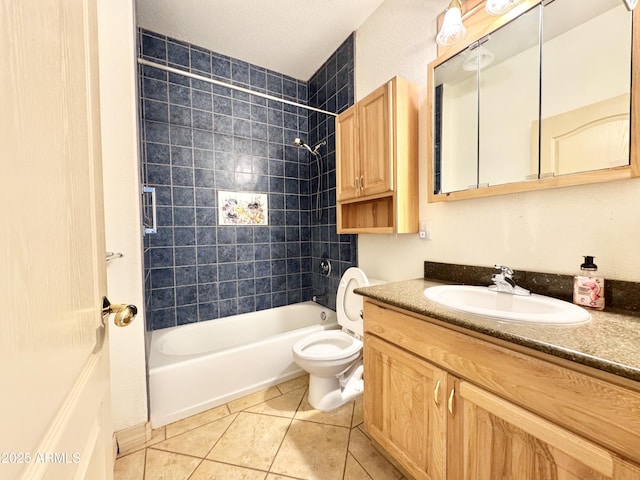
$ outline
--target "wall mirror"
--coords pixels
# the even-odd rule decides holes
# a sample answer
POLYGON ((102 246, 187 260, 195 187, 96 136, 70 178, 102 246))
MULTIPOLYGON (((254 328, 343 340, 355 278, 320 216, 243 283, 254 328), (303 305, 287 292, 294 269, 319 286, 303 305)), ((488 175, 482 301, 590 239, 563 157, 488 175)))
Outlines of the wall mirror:
POLYGON ((455 51, 447 51, 429 66, 431 121, 429 128, 430 147, 429 158, 430 168, 429 201, 451 200, 627 178, 639 174, 631 132, 632 112, 632 87, 638 88, 637 71, 632 72, 632 45, 633 15, 621 0, 552 0, 541 2, 533 1, 494 28, 483 28, 455 51))

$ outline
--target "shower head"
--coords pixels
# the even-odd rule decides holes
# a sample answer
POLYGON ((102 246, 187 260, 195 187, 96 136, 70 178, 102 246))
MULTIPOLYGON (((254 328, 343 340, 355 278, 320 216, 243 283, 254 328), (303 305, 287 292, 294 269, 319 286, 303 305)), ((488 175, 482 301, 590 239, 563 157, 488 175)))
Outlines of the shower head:
POLYGON ((321 141, 314 147, 313 152, 316 153, 319 149, 322 146, 326 145, 326 141, 321 141))
POLYGON ((314 153, 314 152, 309 145, 308 145, 301 140, 300 138, 296 137, 293 142, 294 145, 298 147, 302 147, 307 149, 309 152, 314 153))
POLYGON ((305 147, 315 158, 317 169, 317 173, 318 177, 317 186, 315 197, 316 202, 315 211, 319 222, 321 220, 322 216, 321 196, 322 184, 322 156, 318 151, 321 146, 326 145, 326 141, 322 141, 315 145, 313 149, 299 138, 297 136, 293 141, 293 145, 297 147, 305 147))
POLYGON ((315 155, 320 147, 321 146, 326 145, 326 141, 319 142, 313 149, 307 144, 300 139, 301 138, 296 137, 293 142, 293 145, 299 147, 303 147, 307 149, 310 152, 315 155))

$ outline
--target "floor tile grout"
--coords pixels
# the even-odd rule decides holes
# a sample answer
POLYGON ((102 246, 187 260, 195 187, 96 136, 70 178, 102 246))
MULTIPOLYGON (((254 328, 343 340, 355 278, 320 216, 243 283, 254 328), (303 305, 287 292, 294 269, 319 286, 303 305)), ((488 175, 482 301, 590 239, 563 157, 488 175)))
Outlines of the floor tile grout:
MULTIPOLYGON (((305 396, 308 392, 308 388, 306 388, 298 403, 292 416, 289 420, 289 424, 281 440, 277 450, 270 463, 269 468, 269 473, 271 470, 280 450, 285 439, 290 430, 294 420, 297 412, 301 406, 305 396)), ((285 395, 279 387, 278 389, 282 395, 285 395)))
MULTIPOLYGON (((158 435, 161 439, 156 439, 152 445, 146 444, 140 449, 118 458, 125 459, 143 450, 142 459, 143 463, 142 468, 142 478, 139 480, 146 480, 148 475, 152 475, 153 471, 149 469, 149 460, 148 453, 151 449, 158 454, 154 454, 154 461, 166 462, 162 456, 156 456, 159 454, 165 454, 176 455, 197 461, 191 472, 174 480, 187 480, 198 477, 203 473, 198 473, 201 468, 209 469, 221 467, 214 467, 207 462, 219 465, 225 465, 234 469, 245 469, 265 474, 265 480, 273 476, 278 476, 284 479, 299 480, 309 480, 312 478, 320 478, 315 474, 306 475, 302 477, 290 474, 296 472, 300 473, 306 471, 310 472, 321 464, 314 452, 310 458, 305 453, 301 453, 303 463, 300 465, 304 465, 305 458, 311 459, 315 458, 314 462, 300 468, 299 460, 293 460, 297 463, 291 463, 291 455, 291 449, 292 445, 296 448, 301 447, 303 452, 305 443, 301 444, 296 443, 303 437, 299 437, 301 432, 307 433, 303 429, 302 425, 316 425, 312 431, 321 432, 323 427, 331 428, 333 432, 343 431, 342 429, 346 428, 346 438, 345 449, 341 457, 334 455, 339 454, 338 445, 343 445, 344 438, 341 433, 337 438, 342 438, 333 450, 330 447, 329 454, 338 462, 333 464, 333 468, 339 467, 340 458, 342 458, 341 473, 339 478, 344 479, 349 471, 348 469, 356 468, 369 479, 374 480, 379 480, 366 468, 368 463, 370 468, 379 469, 379 466, 372 464, 367 452, 357 454, 363 458, 358 459, 355 454, 351 452, 352 441, 357 441, 361 442, 361 440, 355 440, 354 433, 354 429, 358 429, 359 433, 365 436, 366 440, 370 440, 362 428, 362 419, 361 404, 358 408, 358 412, 356 412, 357 402, 351 401, 350 410, 346 409, 342 412, 337 411, 334 417, 329 412, 320 412, 313 409, 308 403, 308 385, 296 387, 293 383, 288 385, 286 381, 283 384, 277 385, 275 391, 280 393, 272 397, 267 393, 261 400, 254 403, 250 395, 256 395, 255 400, 260 397, 261 393, 260 391, 234 401, 236 406, 242 405, 242 408, 233 411, 228 403, 193 416, 193 424, 187 423, 183 424, 191 428, 182 431, 179 427, 175 428, 175 425, 188 419, 180 420, 171 424, 161 427, 157 430, 164 429, 162 433, 158 435), (242 414, 247 415, 254 415, 258 418, 270 417, 288 421, 286 428, 282 434, 274 454, 272 450, 267 449, 270 459, 267 469, 256 466, 261 462, 246 461, 239 462, 233 459, 235 454, 229 457, 224 453, 224 448, 218 452, 216 459, 208 458, 229 432, 232 427, 236 423, 235 435, 239 432, 243 435, 241 424, 236 424, 242 414), (200 438, 195 431, 224 419, 230 420, 226 427, 221 424, 220 427, 224 427, 223 430, 219 431, 214 427, 209 431, 214 432, 217 436, 216 440, 209 446, 208 443, 201 443, 202 447, 208 446, 206 453, 202 454, 198 453, 201 447, 195 446, 197 455, 190 453, 183 453, 188 450, 180 450, 177 445, 174 447, 170 443, 165 451, 157 445, 183 435, 196 434, 191 437, 185 437, 185 441, 192 441, 199 442, 201 438, 205 441, 210 432, 202 432, 205 436, 200 438), (303 389, 297 403, 298 404, 288 405, 288 399, 282 399, 282 403, 277 403, 273 406, 269 406, 269 402, 275 401, 284 396, 303 389), (210 412, 217 409, 224 406, 223 413, 211 420, 216 413, 211 416, 203 415, 210 412), (288 474, 278 472, 273 470, 277 460, 282 453, 278 463, 278 470, 288 471, 288 474), (299 440, 295 440, 296 436, 289 437, 290 434, 294 425, 299 425, 295 428, 299 440), (288 414, 286 415, 277 415, 273 410, 277 408, 288 414), (249 404, 243 405, 241 400, 244 398, 251 399, 249 404), (197 415, 202 415, 202 419, 205 423, 198 423, 197 415), (287 451, 283 451, 283 447, 289 438, 288 442, 287 451), (261 405, 265 405, 263 412, 261 408, 255 408, 261 405), (168 435, 174 431, 179 433, 168 435), (179 452, 169 448, 177 448, 179 452), (250 409, 258 410, 251 413, 250 409), (174 425, 174 428, 166 428, 172 425, 174 425), (300 424, 294 423, 294 421, 301 422, 300 424), (232 419, 228 419, 232 416, 236 417, 232 419), (248 466, 253 462, 254 466, 248 466), (354 425, 354 421, 359 423, 354 425), (317 465, 313 468, 311 465, 317 465)), ((404 479, 401 474, 399 477, 397 471, 392 477, 385 474, 384 478, 404 479)), ((264 425, 279 425, 284 426, 281 420, 280 422, 263 424, 264 425)), ((185 463, 190 470, 194 464, 185 463)), ((250 425, 245 418, 244 423, 245 426, 250 425)), ((230 445, 227 440, 226 449, 230 445)), ((268 392, 268 388, 261 392, 268 392)), ((363 448, 360 445, 358 452, 363 448)), ((234 457, 239 460, 242 457, 234 457)), ((257 438, 254 436, 252 442, 257 438)), ((296 379, 288 381, 291 382, 295 381, 296 379)), ((269 457, 262 457, 266 460, 269 457)), ((313 451, 313 448, 307 452, 313 451)), ((173 457, 164 457, 167 459, 173 457)), ((320 477, 324 478, 323 474, 320 477)))

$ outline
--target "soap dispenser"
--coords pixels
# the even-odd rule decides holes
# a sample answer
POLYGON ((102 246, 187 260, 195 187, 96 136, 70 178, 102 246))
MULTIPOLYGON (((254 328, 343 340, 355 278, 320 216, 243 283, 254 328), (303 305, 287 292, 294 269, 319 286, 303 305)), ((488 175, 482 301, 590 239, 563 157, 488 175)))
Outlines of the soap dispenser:
POLYGON ((584 256, 584 263, 580 266, 581 270, 580 274, 574 277, 574 284, 573 303, 581 306, 599 310, 603 310, 605 306, 604 289, 604 278, 597 276, 597 265, 593 262, 594 256, 584 256))

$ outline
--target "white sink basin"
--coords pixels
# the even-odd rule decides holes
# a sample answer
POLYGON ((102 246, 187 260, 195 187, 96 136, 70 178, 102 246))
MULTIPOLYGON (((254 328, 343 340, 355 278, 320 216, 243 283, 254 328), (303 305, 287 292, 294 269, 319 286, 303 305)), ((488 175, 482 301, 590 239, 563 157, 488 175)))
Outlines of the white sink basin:
POLYGON ((573 325, 589 322, 591 317, 588 311, 576 305, 550 297, 534 294, 523 296, 497 292, 486 287, 457 285, 441 285, 427 288, 424 292, 426 298, 452 310, 460 311, 507 322, 555 325, 573 325))

